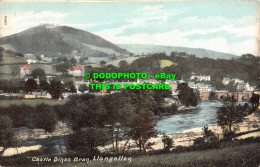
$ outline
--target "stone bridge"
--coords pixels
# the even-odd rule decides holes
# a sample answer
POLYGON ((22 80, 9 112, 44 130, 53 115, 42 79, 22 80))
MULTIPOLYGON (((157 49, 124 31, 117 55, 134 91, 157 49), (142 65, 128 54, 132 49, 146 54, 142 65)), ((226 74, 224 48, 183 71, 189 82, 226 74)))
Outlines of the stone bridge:
MULTIPOLYGON (((244 101, 249 101, 249 100, 252 96, 252 92, 215 92, 215 93, 217 97, 217 99, 223 99, 229 96, 230 97, 234 95, 235 97, 239 102, 244 101)), ((209 99, 209 96, 210 92, 201 92, 200 95, 201 100, 203 100, 204 101, 209 99)))

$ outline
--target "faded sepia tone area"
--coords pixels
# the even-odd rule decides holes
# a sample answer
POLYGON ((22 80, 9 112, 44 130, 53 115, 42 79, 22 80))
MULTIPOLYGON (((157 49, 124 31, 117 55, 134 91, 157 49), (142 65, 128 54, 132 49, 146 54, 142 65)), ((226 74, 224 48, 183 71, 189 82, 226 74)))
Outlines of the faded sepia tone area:
POLYGON ((190 167, 211 166, 260 166, 260 88, 259 15, 259 2, 255 1, 95 1, 7 1, 0 1, 0 166, 143 166, 148 167, 167 166, 190 167))

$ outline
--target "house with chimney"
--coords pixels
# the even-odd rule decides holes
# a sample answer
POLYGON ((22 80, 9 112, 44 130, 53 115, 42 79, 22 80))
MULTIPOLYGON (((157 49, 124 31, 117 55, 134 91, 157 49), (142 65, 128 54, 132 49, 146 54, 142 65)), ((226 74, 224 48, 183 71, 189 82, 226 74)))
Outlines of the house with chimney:
POLYGON ((72 66, 72 67, 68 69, 68 74, 75 76, 83 76, 83 71, 82 66, 72 66))

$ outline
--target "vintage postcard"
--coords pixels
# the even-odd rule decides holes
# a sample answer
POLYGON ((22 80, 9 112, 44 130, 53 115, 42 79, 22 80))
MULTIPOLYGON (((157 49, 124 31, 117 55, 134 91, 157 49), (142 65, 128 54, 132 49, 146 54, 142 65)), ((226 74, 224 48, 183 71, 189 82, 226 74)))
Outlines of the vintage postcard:
POLYGON ((259 1, 253 0, 236 1, 224 0, 218 1, 208 0, 198 1, 194 0, 144 1, 95 1, 61 0, 53 1, 47 0, 31 1, 1 0, 0 5, 0 166, 58 166, 79 166, 156 167, 160 166, 187 167, 215 166, 220 167, 233 166, 260 167, 260 109, 259 105, 260 79, 259 1))

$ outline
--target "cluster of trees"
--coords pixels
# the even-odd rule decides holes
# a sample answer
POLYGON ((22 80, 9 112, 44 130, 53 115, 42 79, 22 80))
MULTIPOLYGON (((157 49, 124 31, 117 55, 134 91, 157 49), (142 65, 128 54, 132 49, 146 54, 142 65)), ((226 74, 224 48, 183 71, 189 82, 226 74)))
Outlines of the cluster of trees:
POLYGON ((4 48, 2 47, 0 47, 0 61, 4 60, 3 59, 3 56, 4 48))
POLYGON ((57 122, 57 116, 55 111, 54 113, 54 108, 46 104, 40 104, 34 107, 33 107, 29 105, 24 104, 20 105, 11 105, 8 107, 3 108, 2 106, 0 109, 0 134, 1 132, 0 139, 0 146, 4 148, 0 153, 0 157, 2 155, 5 150, 6 149, 11 146, 16 145, 17 141, 14 137, 14 128, 25 127, 33 129, 35 128, 39 128, 43 129, 47 132, 51 132, 55 130, 55 126, 57 122))
MULTIPOLYGON (((55 128, 57 121, 65 121, 75 132, 69 137, 67 142, 68 150, 74 153, 84 154, 88 153, 89 156, 93 156, 99 151, 97 147, 112 143, 114 152, 123 154, 128 152, 131 147, 129 143, 130 139, 134 140, 140 151, 146 152, 154 143, 149 143, 148 140, 152 137, 157 135, 155 128, 155 121, 154 117, 163 102, 164 97, 170 96, 166 90, 124 90, 120 93, 104 96, 95 96, 90 94, 76 95, 71 96, 65 105, 50 106, 46 104, 39 104, 34 107, 25 104, 19 105, 11 105, 8 107, 0 108, 0 125, 1 127, 0 144, 5 149, 12 145, 14 141, 13 136, 13 128, 26 127, 33 129, 36 128, 41 128, 51 133, 55 128), (125 142, 122 149, 119 148, 119 142, 123 140, 125 142)), ((253 111, 247 104, 243 106, 237 104, 236 100, 233 96, 226 99, 225 105, 218 110, 217 114, 218 124, 222 127, 224 135, 224 139, 229 139, 233 137, 238 128, 236 124, 242 122, 245 116, 253 111)), ((203 137, 195 140, 193 145, 202 145, 206 143, 213 143, 219 139, 217 135, 206 127, 203 127, 203 137)), ((164 135, 162 139, 165 151, 169 151, 173 146, 174 142, 169 136, 164 135)), ((185 87, 187 85, 180 85, 185 87)))
POLYGON ((222 127, 224 139, 229 139, 233 137, 235 133, 239 130, 239 126, 237 124, 242 122, 244 120, 245 116, 253 112, 254 111, 247 103, 243 106, 237 103, 237 98, 236 100, 234 95, 232 96, 227 98, 224 103, 224 106, 220 108, 217 112, 217 123, 222 127))
POLYGON ((56 67, 56 71, 61 72, 64 74, 66 74, 69 68, 76 65, 77 64, 77 60, 74 58, 68 59, 65 57, 60 57, 56 59, 53 59, 54 62, 57 63, 56 67))
POLYGON ((193 92, 195 91, 186 84, 188 83, 180 83, 182 84, 178 84, 177 89, 178 93, 179 91, 178 98, 183 105, 188 106, 197 106, 200 100, 200 98, 199 91, 193 92))
POLYGON ((19 52, 15 52, 10 50, 5 50, 6 53, 9 54, 20 57, 24 57, 24 54, 19 52))
MULTIPOLYGON (((237 99, 235 99, 235 96, 230 96, 225 99, 223 107, 219 108, 217 112, 217 121, 218 125, 220 125, 222 129, 223 135, 222 141, 226 141, 226 140, 230 141, 233 137, 235 137, 236 132, 239 130, 239 123, 243 122, 246 116, 252 113, 257 110, 257 108, 259 105, 259 96, 255 95, 251 98, 252 107, 250 107, 246 102, 243 106, 237 103, 237 99)), ((203 149, 212 148, 218 148, 219 144, 221 143, 219 139, 220 139, 220 135, 216 134, 211 130, 210 130, 208 126, 204 126, 204 128, 202 128, 202 137, 197 138, 194 140, 194 144, 193 146, 203 149)))
POLYGON ((53 107, 46 104, 40 104, 33 107, 29 105, 25 104, 17 105, 13 104, 15 105, 11 105, 8 107, 1 107, 0 110, 0 115, 4 115, 8 117, 12 120, 12 126, 16 128, 22 127, 26 127, 31 129, 40 128, 46 130, 47 132, 51 132, 54 130, 57 118, 56 113, 53 107))
POLYGON ((20 91, 25 89, 25 81, 21 79, 13 79, 9 80, 0 80, 0 90, 1 90, 6 93, 19 93, 20 91))
POLYGON ((156 135, 156 132, 154 128, 155 125, 154 114, 158 112, 156 110, 162 101, 163 97, 165 93, 159 93, 158 90, 123 90, 121 93, 104 96, 95 96, 88 94, 71 96, 69 101, 60 112, 65 113, 63 118, 69 122, 75 132, 75 134, 71 136, 68 142, 69 148, 72 151, 79 151, 82 153, 90 152, 92 156, 98 151, 97 147, 108 143, 108 142, 112 143, 114 152, 119 153, 126 153, 130 147, 129 144, 129 140, 131 139, 135 140, 140 151, 146 152, 149 144, 147 142, 149 138, 156 135), (123 140, 124 138, 125 142, 123 149, 119 150, 119 141, 123 140), (79 142, 74 142, 80 139, 79 142))
POLYGON ((52 79, 49 84, 46 80, 40 80, 40 84, 36 84, 38 83, 33 79, 28 79, 25 83, 25 91, 27 92, 42 91, 46 91, 50 93, 53 99, 58 99, 63 96, 62 95, 63 92, 69 92, 74 93, 76 92, 76 88, 73 81, 65 81, 64 84, 59 80, 57 79, 52 79))
POLYGON ((69 92, 74 93, 76 92, 76 88, 74 82, 71 80, 65 80, 63 84, 58 78, 53 78, 50 82, 47 82, 45 71, 43 69, 37 68, 32 71, 32 78, 25 81, 22 79, 1 80, 0 81, 0 90, 3 90, 3 92, 10 93, 20 93, 20 91, 24 91, 28 93, 31 92, 38 91, 43 92, 41 91, 46 91, 50 93, 54 99, 58 99, 62 96, 62 92, 69 92), (39 79, 39 85, 35 80, 35 79, 39 79))
POLYGON ((210 58, 198 58, 194 55, 192 55, 182 52, 172 52, 170 56, 168 56, 164 53, 158 53, 147 55, 146 57, 142 57, 129 64, 125 61, 121 61, 118 68, 110 64, 101 68, 96 68, 86 67, 86 71, 95 72, 114 72, 116 73, 123 72, 127 73, 134 72, 144 73, 145 72, 149 75, 157 74, 162 72, 167 73, 172 73, 176 74, 176 79, 189 79, 193 72, 197 74, 206 75, 210 75, 212 79, 208 83, 217 88, 217 90, 229 90, 231 91, 235 89, 235 85, 231 83, 226 86, 222 84, 222 80, 226 77, 233 78, 238 78, 250 83, 250 85, 257 85, 258 81, 258 71, 253 69, 257 69, 260 58, 250 54, 246 54, 237 59, 228 60, 220 59, 215 60, 210 58), (172 65, 161 69, 160 60, 169 60, 177 64, 172 65))
MULTIPOLYGON (((6 148, 12 144, 6 141, 13 141, 13 128, 25 127, 33 129, 36 128, 41 128, 51 133, 55 128, 57 121, 65 121, 75 132, 68 138, 68 149, 73 152, 82 153, 90 153, 91 156, 98 152, 98 147, 112 142, 114 152, 119 153, 125 153, 130 149, 129 140, 133 139, 141 151, 145 152, 152 144, 147 141, 158 133, 154 130, 155 124, 154 116, 157 112, 158 106, 163 103, 163 98, 170 95, 166 90, 125 90, 120 93, 104 96, 95 96, 90 94, 74 95, 70 96, 68 102, 64 105, 50 106, 46 104, 39 104, 34 107, 25 104, 19 105, 11 105, 8 107, 0 108, 0 119, 5 119, 4 124, 8 124, 0 127, 4 129, 7 134, 0 136, 0 145, 6 148), (124 148, 120 149, 118 143, 123 140, 125 140, 124 148)), ((169 140, 165 143, 170 145, 169 140)))

